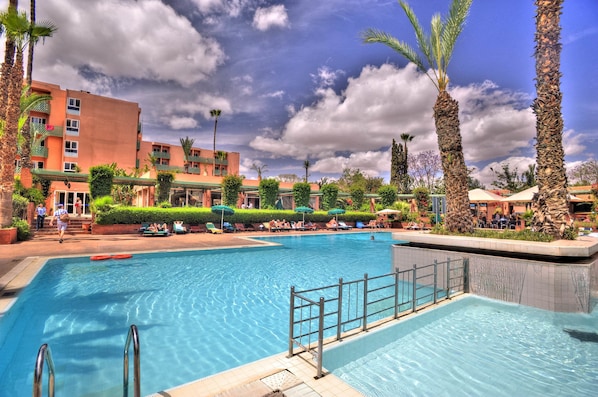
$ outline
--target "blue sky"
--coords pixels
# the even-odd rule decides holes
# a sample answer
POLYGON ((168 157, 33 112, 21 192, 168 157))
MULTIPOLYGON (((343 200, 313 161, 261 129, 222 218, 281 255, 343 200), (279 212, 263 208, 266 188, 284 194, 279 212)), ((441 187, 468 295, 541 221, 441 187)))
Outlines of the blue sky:
MULTIPOLYGON (((344 168, 358 168, 371 176, 382 176, 388 181, 392 138, 399 141, 402 132, 416 136, 409 146, 410 153, 438 150, 431 110, 438 92, 427 78, 390 49, 380 44, 363 45, 359 33, 370 27, 384 30, 415 45, 412 29, 396 0, 294 0, 112 0, 92 1, 43 0, 37 2, 37 20, 51 20, 60 30, 36 49, 34 79, 58 84, 64 89, 84 90, 141 104, 144 139, 179 145, 179 137, 194 137, 196 147, 212 148, 213 122, 208 111, 216 107, 222 110, 217 132, 217 150, 241 152, 241 174, 256 178, 251 164, 266 165, 263 175, 269 177, 284 174, 304 175, 303 161, 311 161, 310 180, 338 177, 344 168)), ((476 168, 476 177, 488 185, 493 180, 490 168, 506 162, 522 171, 535 162, 534 139, 536 123, 529 107, 535 95, 534 26, 535 7, 532 0, 474 0, 467 25, 457 44, 449 69, 451 95, 460 102, 461 131, 467 166, 476 168)), ((598 73, 598 0, 566 0, 562 17, 562 80, 565 153, 568 168, 598 156, 598 73)), ((427 31, 433 13, 446 14, 450 0, 410 0, 410 4, 427 31)), ((29 10, 29 0, 20 0, 20 7, 29 10)), ((0 6, 5 10, 8 0, 0 0, 0 6)))

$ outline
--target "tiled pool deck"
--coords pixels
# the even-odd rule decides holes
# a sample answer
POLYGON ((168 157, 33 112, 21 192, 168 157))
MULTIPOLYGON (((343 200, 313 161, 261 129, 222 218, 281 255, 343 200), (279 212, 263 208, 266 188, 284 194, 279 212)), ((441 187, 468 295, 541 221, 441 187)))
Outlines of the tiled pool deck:
MULTIPOLYGON (((0 314, 7 310, 14 296, 20 289, 24 288, 48 258, 59 256, 78 256, 107 254, 225 248, 262 245, 261 242, 249 239, 248 237, 273 235, 270 233, 253 232, 218 235, 202 234, 175 235, 168 237, 143 237, 135 235, 110 235, 106 236, 86 235, 67 236, 63 244, 59 244, 56 237, 44 237, 11 245, 0 245, 0 314)), ((316 369, 299 356, 287 358, 285 352, 244 366, 239 367, 168 390, 151 392, 150 397, 189 397, 207 396, 230 397, 261 397, 277 389, 283 390, 285 397, 353 397, 362 395, 330 373, 319 380, 314 379, 316 369)), ((594 246, 595 238, 581 238, 576 242, 559 242, 560 244, 584 250, 580 246, 594 246)), ((422 232, 407 232, 413 237, 422 232)), ((407 237, 402 233, 398 233, 395 238, 407 237)), ((337 233, 329 231, 320 231, 319 233, 337 233)))

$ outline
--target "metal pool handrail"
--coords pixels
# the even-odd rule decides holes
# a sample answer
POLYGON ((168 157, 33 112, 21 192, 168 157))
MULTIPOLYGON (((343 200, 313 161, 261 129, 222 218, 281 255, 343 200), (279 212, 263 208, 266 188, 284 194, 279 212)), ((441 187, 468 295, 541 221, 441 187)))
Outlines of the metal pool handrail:
POLYGON ((49 397, 54 397, 55 371, 50 349, 47 344, 43 344, 39 349, 36 361, 34 373, 33 392, 33 397, 42 397, 42 380, 44 361, 47 363, 49 373, 48 394, 49 397))
POLYGON ((397 269, 393 273, 372 277, 365 274, 363 279, 346 282, 341 278, 337 284, 324 287, 298 291, 291 287, 288 357, 310 352, 312 360, 308 360, 317 370, 316 379, 323 377, 323 348, 324 342, 338 341, 347 336, 366 331, 385 322, 393 320, 448 299, 455 295, 468 292, 468 258, 452 260, 448 257, 446 262, 435 261, 429 265, 417 266, 401 271, 397 269))
POLYGON ((133 342, 134 356, 134 397, 141 397, 140 386, 140 350, 138 330, 136 325, 132 324, 129 329, 125 345, 124 352, 123 384, 123 397, 128 397, 129 369, 129 349, 131 342, 133 342))

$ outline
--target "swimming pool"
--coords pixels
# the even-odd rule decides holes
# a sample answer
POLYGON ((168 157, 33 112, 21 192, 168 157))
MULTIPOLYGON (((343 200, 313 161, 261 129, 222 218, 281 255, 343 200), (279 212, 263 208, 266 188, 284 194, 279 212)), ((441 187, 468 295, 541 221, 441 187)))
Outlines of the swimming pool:
POLYGON ((364 273, 383 274, 390 270, 390 245, 396 243, 389 233, 376 233, 376 240, 370 240, 370 232, 308 236, 285 236, 265 239, 285 245, 269 247, 136 255, 131 259, 93 262, 86 258, 52 259, 42 270, 0 322, 0 381, 3 396, 31 396, 34 360, 41 343, 49 343, 56 368, 56 395, 83 396, 112 396, 122 394, 122 353, 129 325, 134 323, 139 327, 141 350, 141 392, 146 395, 285 351, 287 347, 290 286, 313 288, 337 283, 339 276, 349 280, 362 278, 364 273))
POLYGON ((419 315, 337 345, 324 353, 324 367, 367 396, 387 397, 404 396, 529 396, 556 396, 581 397, 598 395, 598 345, 596 339, 598 328, 598 312, 591 315, 551 312, 469 296, 424 312, 419 315))

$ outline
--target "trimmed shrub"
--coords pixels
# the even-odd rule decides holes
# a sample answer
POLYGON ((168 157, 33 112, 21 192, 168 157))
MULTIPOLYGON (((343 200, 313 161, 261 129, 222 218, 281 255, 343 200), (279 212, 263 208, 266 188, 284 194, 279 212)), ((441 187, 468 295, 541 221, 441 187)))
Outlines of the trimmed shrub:
POLYGON ((264 179, 260 181, 258 189, 262 208, 274 208, 278 196, 279 188, 279 182, 274 179, 264 179))
POLYGON ((243 179, 237 175, 228 175, 224 177, 221 185, 222 189, 222 196, 224 205, 235 207, 237 204, 238 197, 243 183, 243 179))
POLYGON ((89 176, 88 178, 90 193, 93 199, 94 198, 111 195, 112 191, 113 180, 114 174, 113 170, 110 166, 104 165, 98 166, 93 166, 89 168, 89 176))
POLYGON ((293 185, 293 196, 296 206, 299 207, 303 206, 305 207, 309 206, 310 201, 311 187, 309 183, 300 182, 293 185))

